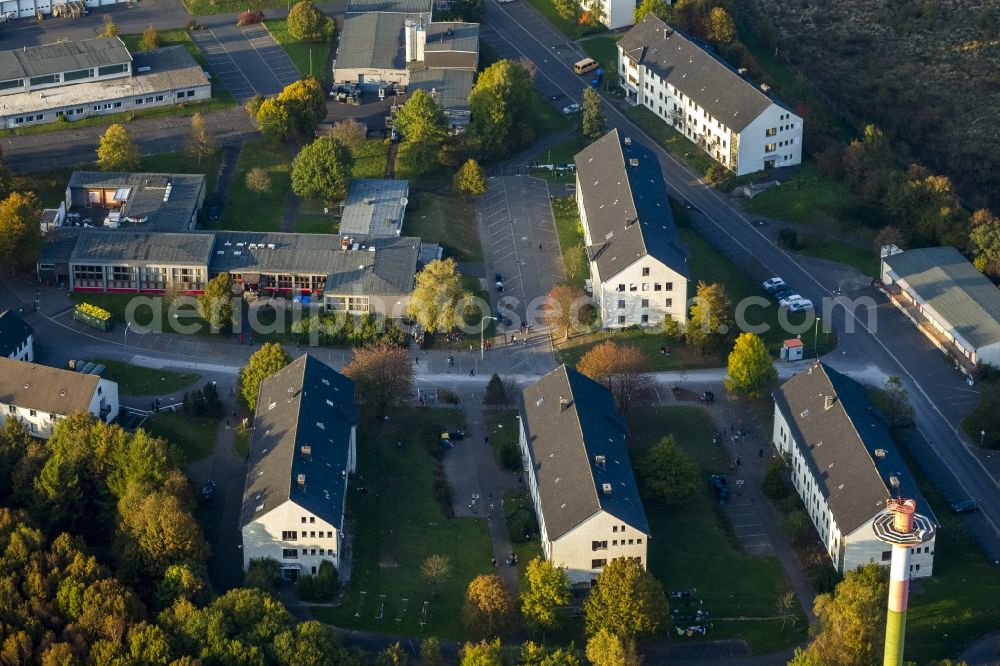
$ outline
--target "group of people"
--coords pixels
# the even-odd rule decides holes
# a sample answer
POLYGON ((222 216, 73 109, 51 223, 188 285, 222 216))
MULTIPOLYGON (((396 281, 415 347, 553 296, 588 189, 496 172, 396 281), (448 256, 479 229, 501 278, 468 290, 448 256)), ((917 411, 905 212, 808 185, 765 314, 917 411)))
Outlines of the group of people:
MULTIPOLYGON (((517 565, 518 559, 516 553, 512 552, 505 561, 507 566, 512 567, 517 565)), ((491 559, 491 563, 493 567, 498 567, 498 562, 495 557, 491 559)))

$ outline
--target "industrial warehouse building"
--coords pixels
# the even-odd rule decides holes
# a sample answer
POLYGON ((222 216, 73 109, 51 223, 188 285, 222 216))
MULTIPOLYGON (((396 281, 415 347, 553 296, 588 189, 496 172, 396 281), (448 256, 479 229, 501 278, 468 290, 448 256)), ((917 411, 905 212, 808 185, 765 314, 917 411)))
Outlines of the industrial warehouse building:
POLYGON ((172 46, 138 53, 133 57, 119 37, 48 44, 0 53, 0 123, 9 129, 31 125, 139 110, 146 108, 193 102, 211 98, 211 85, 204 71, 183 46, 172 46))
MULTIPOLYGON (((837 571, 841 574, 871 562, 888 566, 891 559, 891 547, 876 536, 872 523, 886 510, 886 501, 891 497, 914 498, 917 502, 917 511, 936 521, 899 452, 881 416, 875 412, 864 386, 819 362, 784 383, 774 393, 775 412, 772 441, 777 450, 790 460, 792 481, 837 571)), ((928 577, 932 574, 935 542, 930 542, 913 548, 910 570, 910 578, 928 577)))
POLYGON ((519 442, 527 485, 538 520, 544 556, 556 566, 565 568, 572 584, 591 584, 609 561, 620 558, 637 558, 645 568, 650 531, 626 447, 627 425, 615 406, 611 393, 603 386, 563 364, 522 391, 519 403, 520 432, 519 442))
POLYGON ((981 363, 1000 367, 1000 290, 954 247, 921 248, 901 251, 893 246, 883 251, 881 279, 894 304, 907 315, 935 345, 957 360, 964 371, 971 372, 981 363))
POLYGON ((800 164, 802 153, 803 119, 774 97, 768 86, 755 84, 745 77, 745 70, 735 70, 702 45, 653 15, 647 15, 618 41, 618 65, 621 84, 630 103, 643 106, 704 150, 717 162, 739 176, 763 170, 800 164))
POLYGON ((340 569, 344 537, 346 499, 349 477, 356 469, 356 430, 358 416, 354 403, 354 382, 306 353, 264 380, 260 386, 251 435, 249 461, 241 513, 243 564, 246 571, 252 560, 270 558, 279 561, 284 579, 295 580, 300 574, 313 575, 325 559, 340 569))
POLYGON ((46 16, 82 16, 86 10, 91 8, 104 7, 128 2, 131 0, 3 0, 0 4, 0 13, 8 15, 12 18, 35 18, 39 15, 46 16))
POLYGON ((659 326, 667 316, 679 322, 687 321, 687 253, 678 241, 677 231, 658 160, 652 152, 629 137, 621 137, 616 128, 574 156, 577 169, 575 191, 588 254, 594 296, 604 328, 622 328, 630 326, 659 326))

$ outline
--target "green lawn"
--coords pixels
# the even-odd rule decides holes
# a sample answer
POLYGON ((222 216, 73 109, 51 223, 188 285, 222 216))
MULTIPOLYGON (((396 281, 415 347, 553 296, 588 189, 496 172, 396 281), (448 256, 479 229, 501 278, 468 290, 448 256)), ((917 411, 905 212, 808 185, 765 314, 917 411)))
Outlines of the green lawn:
MULTIPOLYGON (((777 559, 752 556, 740 550, 727 518, 720 508, 707 480, 708 474, 727 471, 728 458, 722 449, 710 444, 715 428, 706 410, 699 407, 662 407, 635 409, 629 415, 629 449, 634 467, 651 446, 668 434, 673 434, 682 448, 694 458, 705 480, 700 491, 687 505, 670 507, 646 500, 645 507, 652 534, 649 544, 649 569, 663 584, 667 591, 697 589, 696 600, 711 613, 714 630, 705 638, 681 638, 683 642, 737 638, 746 640, 754 653, 763 654, 792 647, 805 638, 806 623, 800 610, 795 609, 799 620, 794 626, 790 623, 782 630, 782 621, 775 618, 778 598, 791 589, 777 559)), ((689 612, 701 607, 694 604, 689 612)))
POLYGON ((636 106, 626 109, 627 115, 647 132, 660 144, 677 157, 696 170, 699 174, 704 175, 716 162, 684 135, 647 108, 640 106, 636 106))
POLYGON ((252 4, 239 0, 182 0, 183 7, 191 14, 196 16, 229 13, 237 13, 249 9, 263 9, 285 7, 289 6, 289 0, 255 0, 252 4))
POLYGON ((174 311, 170 312, 171 304, 166 298, 159 296, 132 294, 110 294, 73 292, 68 295, 74 303, 84 302, 99 306, 110 312, 113 320, 119 324, 115 330, 124 331, 124 326, 128 321, 125 316, 131 306, 133 328, 129 335, 136 335, 141 332, 135 327, 147 328, 155 332, 167 332, 189 334, 206 335, 210 333, 208 324, 198 313, 194 299, 186 299, 175 306, 174 311), (172 318, 171 314, 178 315, 172 318))
POLYGON ((234 434, 233 446, 236 454, 241 457, 245 457, 249 455, 250 445, 250 430, 245 428, 239 427, 234 434))
POLYGON ((236 165, 233 183, 219 221, 211 226, 218 229, 252 231, 279 231, 287 196, 290 190, 291 157, 288 145, 263 138, 248 141, 244 144, 236 165), (245 183, 246 174, 254 167, 263 168, 271 177, 271 188, 269 192, 259 195, 247 189, 245 183))
POLYGON ((513 447, 516 451, 519 446, 519 421, 517 417, 517 411, 513 409, 501 409, 487 408, 485 421, 487 434, 490 438, 490 443, 496 464, 499 469, 509 472, 513 471, 504 465, 500 455, 501 450, 506 447, 513 447))
POLYGON ((580 41, 579 44, 588 56, 597 61, 602 68, 607 72, 614 72, 618 70, 618 60, 617 43, 621 36, 619 35, 604 35, 593 37, 580 41))
POLYGON ((582 137, 577 136, 553 145, 539 154, 536 159, 539 163, 546 164, 569 164, 574 163, 575 155, 588 145, 590 141, 582 137))
POLYGON ((353 155, 355 161, 352 171, 353 178, 362 179, 382 179, 386 178, 388 158, 390 147, 386 142, 380 139, 367 139, 353 155))
POLYGON ((483 254, 480 242, 473 205, 457 194, 430 192, 421 192, 415 196, 411 196, 404 224, 405 235, 419 237, 426 241, 438 242, 443 246, 445 256, 454 258, 460 262, 478 262, 483 260, 483 254), (418 205, 413 206, 414 199, 418 205))
POLYGON ((528 0, 533 7, 542 14, 545 19, 571 39, 577 39, 586 35, 605 31, 604 25, 589 26, 581 25, 575 21, 565 19, 559 14, 554 5, 552 0, 528 0))
MULTIPOLYGON (((432 492, 436 461, 427 451, 437 449, 437 437, 442 428, 462 425, 461 411, 437 409, 405 409, 394 412, 390 423, 374 425, 370 412, 361 417, 369 424, 358 432, 358 476, 351 482, 347 505, 353 537, 353 572, 344 604, 335 608, 313 608, 315 617, 347 630, 379 631, 411 636, 437 636, 454 640, 467 637, 461 618, 466 586, 474 576, 490 572, 491 546, 484 521, 477 518, 446 518, 432 492), (431 554, 443 554, 450 559, 452 574, 432 598, 430 586, 420 575, 420 564, 431 554), (420 626, 421 613, 427 601, 426 626, 420 626), (381 620, 376 616, 381 608, 380 595, 385 595, 381 620), (398 438, 405 442, 401 449, 393 444, 398 438)), ((457 446, 472 446, 474 442, 461 442, 457 446)))
POLYGON ((295 233, 326 234, 336 233, 338 225, 333 217, 326 215, 318 214, 320 215, 300 215, 295 221, 293 229, 295 233))
POLYGON ((269 19, 264 22, 265 27, 274 39, 285 51, 303 77, 312 76, 322 80, 324 76, 331 46, 335 27, 333 18, 325 17, 324 36, 322 40, 314 42, 305 42, 294 39, 288 32, 287 19, 283 18, 269 19))
POLYGON ((74 168, 65 168, 34 172, 18 172, 12 174, 12 191, 32 192, 37 196, 43 207, 56 209, 65 198, 66 187, 74 168))
POLYGON ((208 457, 212 451, 220 419, 191 417, 182 413, 158 412, 149 417, 141 427, 151 434, 164 439, 176 446, 183 457, 183 463, 188 464, 208 457))
POLYGON ((570 196, 565 197, 559 197, 552 201, 552 205, 559 242, 564 261, 566 263, 567 283, 582 289, 589 276, 589 266, 585 252, 579 252, 576 257, 575 268, 575 273, 570 277, 574 267, 569 265, 566 255, 569 248, 584 246, 584 236, 575 199, 570 196))
POLYGON ((534 119, 534 127, 536 139, 541 138, 565 129, 571 126, 570 120, 558 109, 541 95, 538 90, 533 88, 532 91, 534 98, 534 107, 536 111, 534 119))
POLYGON ((880 274, 880 260, 871 249, 867 249, 835 239, 807 233, 802 239, 803 247, 795 252, 804 255, 834 261, 854 267, 866 276, 875 277, 880 274))
POLYGON ((210 193, 214 190, 222 159, 222 150, 217 150, 215 154, 208 158, 203 159, 200 163, 194 162, 186 151, 180 151, 142 156, 140 170, 148 172, 169 173, 198 173, 206 175, 206 192, 210 193))
POLYGON ((110 359, 95 359, 95 363, 100 363, 106 366, 107 371, 104 377, 118 383, 120 393, 128 395, 162 395, 180 390, 189 386, 198 379, 198 375, 194 373, 183 373, 159 369, 154 369, 137 366, 110 359))

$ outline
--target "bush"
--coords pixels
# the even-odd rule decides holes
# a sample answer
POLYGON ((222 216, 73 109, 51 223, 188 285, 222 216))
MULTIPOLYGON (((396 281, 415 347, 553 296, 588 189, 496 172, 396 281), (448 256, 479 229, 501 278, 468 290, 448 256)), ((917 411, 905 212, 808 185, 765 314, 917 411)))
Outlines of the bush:
POLYGON ((440 460, 435 471, 435 477, 433 483, 433 493, 435 498, 438 502, 442 511, 446 517, 450 518, 454 517, 454 511, 452 503, 452 494, 440 460))
POLYGON ((816 591, 821 594, 833 592, 837 584, 840 580, 840 576, 829 560, 825 558, 826 560, 811 577, 811 581, 816 591))
POLYGON ((714 163, 708 169, 705 174, 705 176, 709 183, 714 185, 720 183, 729 177, 730 173, 727 169, 720 164, 714 163))
POLYGON ((303 575, 299 577, 296 586, 296 592, 301 600, 315 602, 328 602, 333 600, 339 588, 339 575, 332 562, 328 560, 323 560, 320 565, 315 575, 303 575))
POLYGON ((788 228, 782 228, 778 234, 778 240, 781 245, 787 249, 794 251, 801 250, 803 246, 800 236, 795 230, 788 228))
POLYGON ((243 583, 244 587, 249 587, 259 589, 267 593, 273 593, 277 588, 281 580, 281 574, 280 563, 276 560, 272 558, 264 558, 262 559, 252 559, 245 574, 243 583))
POLYGON ((516 471, 520 468, 521 462, 520 452, 517 445, 511 442, 504 442, 499 449, 499 458, 501 463, 504 468, 512 472, 516 471))
POLYGON ((782 458, 776 457, 769 464, 762 481, 762 491, 765 496, 772 500, 780 500, 788 496, 791 491, 791 487, 786 477, 787 466, 782 458))
POLYGON ((507 524, 510 538, 513 543, 528 543, 538 537, 538 525, 534 514, 529 508, 519 508, 509 514, 507 518, 507 524))
POLYGON ((256 24, 264 21, 264 13, 260 10, 245 10, 239 14, 237 24, 238 27, 256 24))
POLYGON ((800 545, 808 542, 811 536, 812 529, 811 523, 807 513, 804 509, 796 509, 787 515, 781 522, 781 526, 783 530, 792 542, 800 545))

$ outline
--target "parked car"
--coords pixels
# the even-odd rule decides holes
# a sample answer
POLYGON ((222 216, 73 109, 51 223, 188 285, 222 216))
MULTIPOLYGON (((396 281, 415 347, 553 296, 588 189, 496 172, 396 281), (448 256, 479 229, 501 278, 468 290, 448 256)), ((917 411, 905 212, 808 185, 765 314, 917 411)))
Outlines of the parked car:
POLYGON ((218 221, 221 215, 221 207, 217 204, 212 204, 209 208, 207 214, 207 219, 210 221, 218 221))
POLYGON ((784 298, 790 295, 794 295, 796 292, 791 288, 786 285, 778 290, 773 292, 771 295, 777 302, 784 298))
POLYGON ((466 434, 464 430, 458 429, 452 429, 447 432, 448 438, 454 441, 460 441, 464 440, 466 434))
POLYGON ((953 512, 957 514, 974 512, 978 510, 978 505, 976 501, 970 498, 964 498, 966 499, 949 500, 949 506, 953 512))
POLYGON ((761 284, 764 290, 771 294, 786 286, 786 284, 782 278, 775 276, 766 280, 761 284))
POLYGON ((582 107, 577 103, 572 103, 562 109, 562 113, 566 115, 571 115, 580 111, 582 107))
POLYGON ((811 300, 803 298, 800 298, 799 300, 792 303, 789 307, 789 311, 795 313, 813 309, 813 304, 811 300))
POLYGON ((792 293, 779 300, 779 307, 789 307, 794 303, 803 299, 800 295, 796 293, 792 293))
POLYGON ((495 272, 495 281, 498 282, 502 282, 504 281, 504 277, 501 272, 497 272, 496 274, 495 272))
POLYGON ((214 480, 209 479, 202 489, 202 494, 204 501, 208 502, 212 499, 216 486, 214 480))

